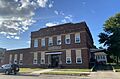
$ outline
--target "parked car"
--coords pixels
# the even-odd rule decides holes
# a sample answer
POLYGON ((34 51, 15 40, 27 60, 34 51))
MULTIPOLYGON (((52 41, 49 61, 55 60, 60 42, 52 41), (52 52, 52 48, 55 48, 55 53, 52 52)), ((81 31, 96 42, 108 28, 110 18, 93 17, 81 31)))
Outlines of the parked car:
POLYGON ((18 71, 19 73, 19 66, 16 64, 6 64, 4 66, 3 64, 0 68, 0 72, 2 73, 9 74, 17 74, 18 71))

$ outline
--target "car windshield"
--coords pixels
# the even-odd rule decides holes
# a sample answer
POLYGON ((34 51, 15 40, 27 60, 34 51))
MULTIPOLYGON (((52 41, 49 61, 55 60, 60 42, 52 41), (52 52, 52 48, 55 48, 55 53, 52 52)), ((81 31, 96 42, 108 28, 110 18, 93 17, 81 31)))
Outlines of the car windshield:
POLYGON ((6 64, 1 66, 3 67, 1 68, 6 68, 11 67, 11 64, 6 64))

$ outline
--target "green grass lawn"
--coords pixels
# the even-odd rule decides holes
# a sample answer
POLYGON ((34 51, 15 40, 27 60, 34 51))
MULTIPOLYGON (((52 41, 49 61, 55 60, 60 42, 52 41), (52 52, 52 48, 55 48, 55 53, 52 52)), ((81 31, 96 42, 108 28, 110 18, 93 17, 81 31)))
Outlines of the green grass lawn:
POLYGON ((25 73, 29 73, 35 71, 43 70, 43 68, 20 68, 20 71, 19 72, 25 73))
MULTIPOLYGON (((81 75, 81 74, 85 76, 85 75, 89 75, 90 69, 53 69, 55 70, 43 73, 41 74, 45 74, 56 75, 81 75), (88 73, 83 73, 83 72, 87 72, 88 73)), ((43 68, 20 68, 20 72, 23 73, 31 73, 31 72, 43 70, 43 68)))
POLYGON ((113 66, 116 72, 120 72, 120 65, 115 65, 113 66))
POLYGON ((56 69, 53 71, 66 71, 71 72, 69 71, 78 72, 89 72, 91 70, 89 69, 56 69))
POLYGON ((82 73, 85 72, 90 72, 90 69, 55 69, 52 71, 43 73, 43 74, 47 74, 58 75, 79 75, 81 74, 86 75, 90 75, 87 73, 82 73))

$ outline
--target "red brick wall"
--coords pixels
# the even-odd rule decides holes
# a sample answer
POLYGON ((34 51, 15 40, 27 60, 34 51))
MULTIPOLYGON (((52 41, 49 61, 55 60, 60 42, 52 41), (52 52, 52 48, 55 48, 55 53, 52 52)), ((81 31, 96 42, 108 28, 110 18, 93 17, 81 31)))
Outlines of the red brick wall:
MULTIPOLYGON (((40 29, 39 31, 33 32, 31 34, 31 48, 25 49, 12 50, 8 51, 7 52, 5 55, 4 63, 9 63, 9 54, 13 54, 11 55, 15 56, 13 55, 17 53, 18 55, 18 61, 19 59, 19 54, 21 53, 25 54, 23 56, 23 65, 26 67, 33 67, 40 66, 44 67, 44 65, 39 65, 41 64, 35 65, 33 65, 33 53, 30 52, 43 51, 48 51, 48 36, 53 37, 53 43, 56 47, 57 43, 57 37, 55 36, 60 35, 61 35, 61 40, 62 42, 61 47, 62 49, 58 51, 63 51, 62 58, 63 67, 66 68, 64 67, 71 68, 69 67, 74 68, 88 68, 89 66, 89 48, 91 48, 93 44, 93 40, 92 39, 89 31, 85 23, 78 23, 76 24, 66 24, 54 27, 40 29), (82 64, 76 64, 76 57, 75 50, 73 49, 78 48, 83 50, 81 50, 82 52, 82 64), (72 63, 71 65, 66 64, 66 54, 65 50, 67 49, 71 49, 72 50, 71 53, 72 63), (71 42, 71 44, 67 44, 66 46, 65 42, 65 34, 70 34, 71 42), (80 32, 80 43, 76 44, 75 41, 75 34, 76 32, 80 32), (45 42, 46 42, 46 46, 45 47, 41 47, 41 39, 39 39, 44 37, 46 37, 45 42), (37 39, 39 38, 38 42, 38 47, 34 48, 34 41, 35 37, 37 39)), ((45 56, 46 60, 45 62, 47 63, 48 61, 47 56, 45 56)), ((38 61, 40 61, 40 52, 39 54, 38 57, 39 55, 38 61)), ((12 59, 13 61, 15 60, 13 59, 12 59)), ((54 49, 53 51, 55 51, 54 49)), ((14 58, 13 56, 12 58, 14 58)))

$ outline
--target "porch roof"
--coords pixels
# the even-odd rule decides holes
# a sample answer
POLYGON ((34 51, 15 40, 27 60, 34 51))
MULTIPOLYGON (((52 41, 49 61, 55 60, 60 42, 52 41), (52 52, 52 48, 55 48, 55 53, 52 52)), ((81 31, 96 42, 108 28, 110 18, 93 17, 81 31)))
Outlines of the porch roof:
POLYGON ((51 52, 47 53, 44 54, 48 55, 58 54, 62 54, 64 52, 51 52))

